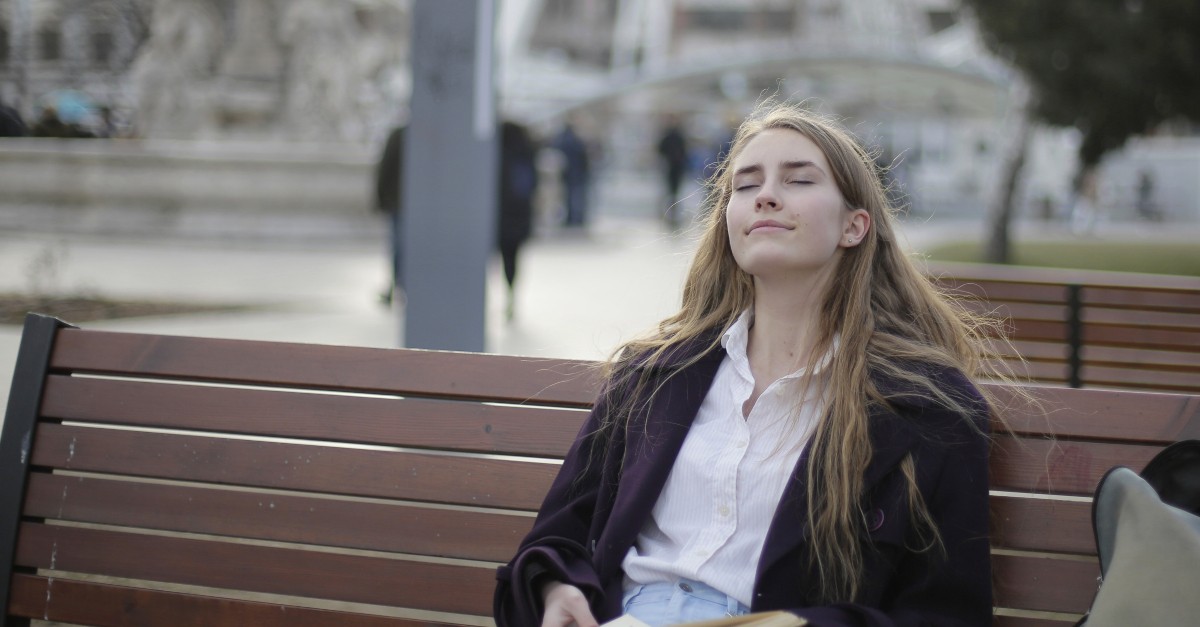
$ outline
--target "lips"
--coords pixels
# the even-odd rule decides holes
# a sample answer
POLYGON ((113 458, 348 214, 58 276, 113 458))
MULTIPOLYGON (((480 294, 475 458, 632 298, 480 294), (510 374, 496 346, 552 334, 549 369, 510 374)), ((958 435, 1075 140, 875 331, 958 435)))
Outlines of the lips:
POLYGON ((753 223, 750 228, 746 232, 748 234, 757 230, 763 229, 774 230, 791 230, 794 228, 785 224, 772 220, 761 220, 753 223))

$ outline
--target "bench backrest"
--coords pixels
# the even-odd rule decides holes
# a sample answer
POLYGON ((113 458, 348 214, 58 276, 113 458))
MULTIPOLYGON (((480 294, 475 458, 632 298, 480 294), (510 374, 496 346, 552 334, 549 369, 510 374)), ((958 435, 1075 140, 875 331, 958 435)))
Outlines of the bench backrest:
MULTIPOLYGON (((596 371, 585 362, 429 351, 374 349, 130 334, 64 328, 54 319, 33 316, 27 323, 0 449, 0 551, 14 568, 4 586, 9 626, 27 617, 101 626, 157 624, 233 625, 490 625, 494 567, 512 556, 596 393, 596 371)), ((1049 388, 1041 392, 1050 417, 1016 409, 1008 413, 1014 436, 999 436, 993 461, 995 574, 1001 626, 1064 625, 1090 603, 1097 573, 1087 499, 1103 471, 1119 463, 1139 469, 1164 443, 1200 435, 1200 399, 1191 396, 1049 388), (1051 444, 1043 436, 1051 426, 1060 438, 1051 444)))
POLYGON ((931 274, 940 284, 963 296, 974 309, 996 313, 1007 319, 1014 346, 1027 362, 1025 373, 1034 380, 1074 387, 1107 387, 1200 393, 1200 282, 1195 278, 961 264, 934 265, 931 274))

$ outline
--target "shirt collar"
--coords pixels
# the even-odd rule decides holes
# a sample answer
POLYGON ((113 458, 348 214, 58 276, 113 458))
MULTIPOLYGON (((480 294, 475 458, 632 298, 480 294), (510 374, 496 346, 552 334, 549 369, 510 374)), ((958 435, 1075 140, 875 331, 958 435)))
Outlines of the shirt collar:
POLYGON ((728 329, 721 338, 721 344, 731 358, 741 361, 747 361, 748 335, 753 316, 751 310, 746 309, 728 329))

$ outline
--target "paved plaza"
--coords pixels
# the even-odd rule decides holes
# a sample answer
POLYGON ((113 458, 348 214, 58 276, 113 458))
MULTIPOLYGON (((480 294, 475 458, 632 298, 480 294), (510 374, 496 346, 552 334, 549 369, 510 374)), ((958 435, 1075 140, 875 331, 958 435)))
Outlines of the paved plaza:
MULTIPOLYGON (((48 292, 93 295, 113 299, 144 299, 251 306, 237 311, 131 318, 81 323, 89 328, 172 334, 385 347, 402 344, 403 307, 387 308, 377 298, 388 277, 383 230, 366 236, 344 236, 327 240, 306 237, 184 238, 152 239, 147 237, 0 231, 0 292, 27 292, 35 285, 48 292)), ((504 282, 497 257, 488 271, 488 352, 593 359, 604 357, 618 342, 648 327, 673 309, 692 246, 690 238, 661 232, 653 221, 622 221, 599 222, 589 233, 548 233, 532 240, 522 252, 515 320, 507 322, 504 313, 504 282)), ((0 326, 0 397, 6 399, 20 339, 21 326, 0 326)))

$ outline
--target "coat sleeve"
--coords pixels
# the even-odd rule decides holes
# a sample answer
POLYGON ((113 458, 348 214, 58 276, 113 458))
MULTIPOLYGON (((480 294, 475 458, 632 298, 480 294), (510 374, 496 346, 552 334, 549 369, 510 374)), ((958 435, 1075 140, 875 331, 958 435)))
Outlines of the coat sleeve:
MULTIPOLYGON (((960 417, 952 436, 925 443, 917 468, 918 480, 929 511, 939 528, 944 554, 936 548, 922 552, 904 549, 898 559, 879 605, 843 604, 790 610, 818 627, 868 626, 873 627, 928 626, 987 627, 992 624, 992 596, 989 535, 988 472, 989 439, 985 432, 972 428, 960 417)), ((987 429, 985 407, 973 417, 979 429, 987 429)))
POLYGON ((547 580, 558 580, 580 588, 595 608, 603 588, 592 562, 588 540, 604 475, 605 463, 620 446, 619 438, 602 442, 597 435, 611 405, 609 394, 602 394, 573 444, 540 509, 532 530, 522 541, 515 557, 497 570, 497 586, 494 596, 494 617, 499 627, 523 627, 540 624, 543 609, 539 589, 547 580))

